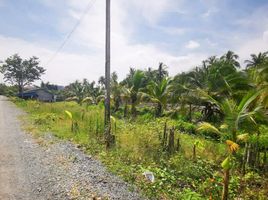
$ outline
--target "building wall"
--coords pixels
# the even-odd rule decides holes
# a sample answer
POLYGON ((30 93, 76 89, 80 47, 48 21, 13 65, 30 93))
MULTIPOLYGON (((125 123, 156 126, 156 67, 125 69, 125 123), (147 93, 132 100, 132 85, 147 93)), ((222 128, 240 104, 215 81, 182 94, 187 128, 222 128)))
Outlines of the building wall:
POLYGON ((37 90, 36 92, 38 96, 37 99, 41 101, 46 101, 50 102, 53 101, 53 95, 43 90, 37 90))

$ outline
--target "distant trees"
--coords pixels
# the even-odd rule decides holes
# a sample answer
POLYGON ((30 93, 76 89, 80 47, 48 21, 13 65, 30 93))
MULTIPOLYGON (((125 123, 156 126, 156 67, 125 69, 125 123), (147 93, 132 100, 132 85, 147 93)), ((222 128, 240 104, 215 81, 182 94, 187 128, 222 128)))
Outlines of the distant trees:
POLYGON ((10 86, 0 83, 0 95, 11 96, 15 95, 17 93, 17 89, 16 86, 10 86))
POLYGON ((42 80, 40 87, 41 88, 43 88, 51 91, 55 91, 59 90, 59 86, 54 84, 48 83, 50 82, 44 83, 42 80))
POLYGON ((247 63, 247 68, 259 66, 266 62, 267 62, 268 54, 268 52, 261 53, 261 52, 257 55, 253 54, 249 55, 251 56, 251 60, 246 60, 245 63, 247 63))
POLYGON ((27 59, 24 60, 17 54, 14 55, 6 59, 3 65, 0 66, 0 72, 4 75, 4 79, 5 81, 17 86, 20 93, 24 92, 23 91, 23 88, 27 85, 34 82, 35 80, 39 80, 42 74, 44 74, 45 70, 45 69, 39 66, 39 61, 37 57, 32 57, 27 60, 27 59))
MULTIPOLYGON (((192 114, 196 111, 200 111, 202 115, 202 120, 213 122, 223 119, 224 115, 219 106, 209 99, 204 98, 204 94, 211 96, 214 100, 220 101, 224 99, 232 99, 237 102, 241 101, 248 91, 264 89, 262 94, 259 98, 266 108, 268 105, 268 91, 263 88, 267 88, 268 70, 267 52, 256 54, 258 55, 251 54, 251 60, 245 61, 247 65, 247 69, 242 69, 238 60, 239 56, 232 51, 228 51, 220 57, 212 56, 205 60, 198 66, 188 72, 178 74, 171 79, 168 75, 166 64, 160 63, 157 69, 149 68, 145 70, 138 70, 131 67, 125 79, 119 81, 116 72, 111 74, 111 100, 113 111, 111 112, 116 112, 120 110, 120 106, 122 106, 126 117, 130 106, 131 113, 132 117, 137 115, 137 107, 141 102, 150 101, 150 106, 154 106, 156 110, 155 115, 159 117, 168 112, 169 113, 179 111, 183 113, 183 109, 188 111, 184 113, 190 122, 192 119, 192 114)), ((101 98, 103 100, 105 77, 100 77, 98 84, 86 82, 71 84, 65 89, 69 91, 68 97, 79 97, 78 93, 81 93, 80 103, 84 97, 91 97, 96 104, 101 98), (80 87, 74 87, 75 85, 80 87)))
POLYGON ((80 105, 84 102, 85 102, 89 103, 89 99, 92 104, 95 104, 104 99, 104 92, 103 88, 98 85, 96 85, 94 81, 90 82, 89 83, 87 79, 85 79, 81 82, 77 80, 74 82, 65 87, 64 91, 63 92, 66 100, 73 100, 80 104, 80 105))
MULTIPOLYGON (((169 77, 165 64, 160 63, 157 69, 149 68, 143 70, 130 68, 129 73, 122 81, 118 80, 117 74, 113 72, 110 77, 112 113, 118 116, 135 118, 145 111, 151 116, 153 114, 157 117, 171 117, 181 123, 176 128, 177 130, 194 134, 199 132, 218 142, 226 141, 228 149, 227 157, 222 164, 224 174, 223 183, 224 188, 222 198, 224 200, 229 198, 228 192, 229 184, 232 172, 231 168, 235 168, 238 164, 241 169, 241 175, 245 174, 248 170, 253 171, 267 172, 268 163, 267 162, 268 139, 267 130, 268 119, 267 115, 268 111, 268 53, 251 54, 251 59, 246 61, 247 66, 244 70, 238 61, 239 56, 230 50, 223 55, 219 57, 215 56, 210 57, 199 65, 187 72, 183 72, 178 74, 173 77, 169 77), (155 108, 155 113, 153 112, 151 108, 155 108)), ((77 101, 81 105, 97 104, 100 102, 104 103, 104 93, 105 77, 100 77, 98 83, 90 82, 86 79, 69 84, 64 91, 66 99, 77 101)), ((15 63, 22 63, 16 56, 8 62, 15 63)), ((172 143, 174 143, 174 128, 170 133, 172 143)), ((193 157, 197 159, 195 155, 196 145, 199 143, 195 143, 193 157)), ((45 88, 50 84, 43 84, 45 88)), ((167 135, 163 137, 167 139, 167 135)))

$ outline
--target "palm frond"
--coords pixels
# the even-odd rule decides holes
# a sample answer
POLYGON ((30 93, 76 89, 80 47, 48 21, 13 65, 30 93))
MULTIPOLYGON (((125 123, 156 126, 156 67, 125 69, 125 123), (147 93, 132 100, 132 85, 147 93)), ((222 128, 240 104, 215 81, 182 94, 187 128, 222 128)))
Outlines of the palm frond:
POLYGON ((67 110, 65 110, 66 115, 72 120, 73 118, 73 116, 71 112, 67 110))
POLYGON ((85 103, 91 103, 89 104, 93 103, 93 98, 91 97, 87 97, 83 99, 82 102, 85 103))
POLYGON ((237 140, 240 141, 245 141, 243 142, 248 141, 249 137, 249 134, 247 133, 243 134, 241 134, 237 136, 237 140))
POLYGON ((206 122, 201 122, 203 123, 200 123, 197 129, 197 131, 205 131, 212 132, 217 134, 221 134, 221 133, 216 127, 211 124, 206 122))
POLYGON ((234 153, 235 152, 239 149, 239 145, 236 143, 230 140, 227 140, 226 143, 230 152, 234 153))

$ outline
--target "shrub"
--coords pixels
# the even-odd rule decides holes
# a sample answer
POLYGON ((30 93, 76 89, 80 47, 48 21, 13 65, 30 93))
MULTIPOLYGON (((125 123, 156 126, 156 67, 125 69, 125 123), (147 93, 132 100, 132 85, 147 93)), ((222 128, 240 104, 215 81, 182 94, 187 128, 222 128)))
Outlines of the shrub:
POLYGON ((39 125, 43 125, 45 126, 50 125, 51 122, 55 122, 58 118, 56 114, 52 113, 41 113, 43 114, 38 114, 33 116, 33 118, 34 124, 39 125))
POLYGON ((184 200, 205 200, 205 198, 204 198, 199 194, 195 192, 190 189, 184 189, 181 193, 180 192, 179 199, 184 200))

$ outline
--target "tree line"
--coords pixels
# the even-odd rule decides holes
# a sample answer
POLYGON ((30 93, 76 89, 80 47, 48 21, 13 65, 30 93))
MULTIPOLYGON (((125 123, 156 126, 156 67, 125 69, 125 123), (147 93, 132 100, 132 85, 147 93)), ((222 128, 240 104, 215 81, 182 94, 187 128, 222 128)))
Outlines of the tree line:
MULTIPOLYGON (((127 118, 134 118, 140 114, 139 107, 144 106, 148 108, 148 112, 153 112, 155 117, 169 116, 175 118, 183 115, 186 121, 198 124, 197 132, 214 133, 213 138, 221 141, 225 141, 228 148, 228 153, 226 158, 222 164, 224 171, 224 189, 222 199, 227 199, 230 171, 233 166, 235 161, 238 161, 241 173, 245 174, 248 169, 250 169, 267 172, 267 161, 268 139, 267 134, 268 80, 268 52, 250 55, 250 59, 245 61, 246 67, 243 69, 238 61, 238 55, 231 51, 230 51, 219 57, 213 56, 204 61, 198 66, 187 72, 183 72, 171 77, 169 76, 166 64, 160 63, 157 69, 150 68, 143 70, 130 68, 129 72, 123 80, 119 81, 116 71, 111 74, 111 92, 112 114, 127 118), (201 114, 199 118, 193 120, 193 115, 197 113, 201 114), (237 152, 240 145, 243 147, 243 154, 237 152)), ((24 86, 40 78, 45 71, 39 64, 38 60, 35 56, 27 60, 22 60, 18 55, 14 55, 6 60, 1 66, 1 71, 4 75, 4 79, 9 82, 17 85, 19 92, 22 92, 24 86)), ((103 103, 105 98, 105 78, 101 76, 97 82, 90 82, 86 79, 74 82, 65 87, 61 94, 65 100, 76 101, 79 105, 86 104, 86 105, 103 103)), ((42 87, 47 87, 50 85, 43 83, 42 87)))

